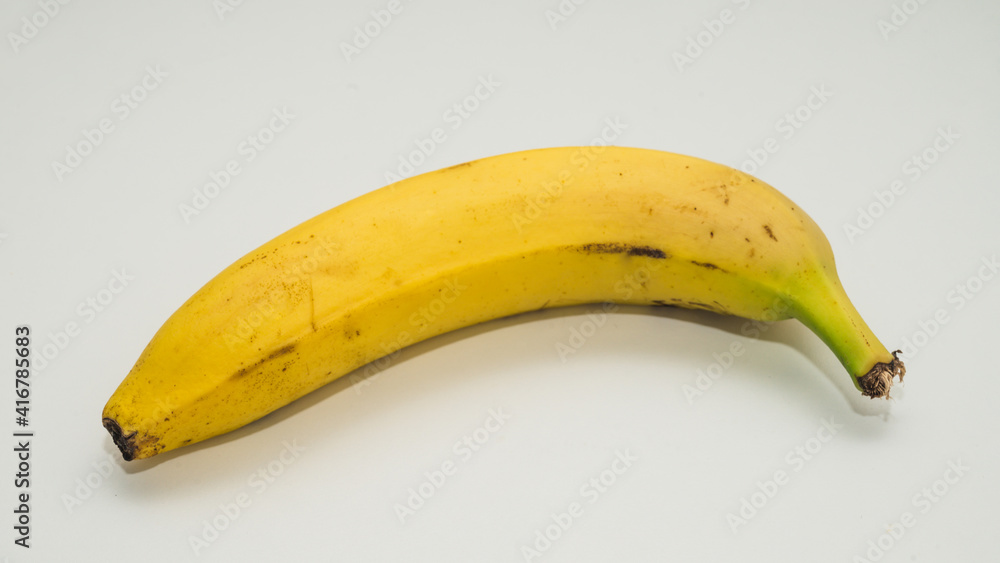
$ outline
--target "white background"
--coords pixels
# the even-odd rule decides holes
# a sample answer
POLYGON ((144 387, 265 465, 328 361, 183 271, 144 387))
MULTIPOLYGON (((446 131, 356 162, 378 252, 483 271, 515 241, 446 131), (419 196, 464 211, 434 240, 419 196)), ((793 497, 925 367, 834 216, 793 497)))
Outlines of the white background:
POLYGON ((14 433, 14 328, 31 325, 35 358, 51 357, 31 378, 31 549, 14 546, 14 438, 0 456, 0 526, 4 561, 869 561, 996 561, 999 457, 995 347, 1000 278, 984 265, 998 254, 999 5, 991 1, 689 2, 402 2, 386 23, 388 1, 337 3, 248 0, 229 12, 210 2, 18 2, 2 6, 0 62, 0 367, 0 428, 14 433), (805 208, 829 235, 845 287, 886 346, 905 349, 909 375, 887 403, 862 400, 831 353, 797 321, 774 324, 756 338, 744 336, 745 321, 697 312, 627 308, 603 318, 597 306, 530 314, 473 327, 408 348, 375 378, 352 385, 347 377, 240 431, 146 461, 123 463, 99 421, 103 405, 162 321, 205 281, 244 253, 315 214, 381 186, 437 127, 445 135, 414 173, 514 150, 592 143, 618 123, 614 143, 691 154, 754 172, 805 208), (195 215, 180 211, 232 159, 241 171, 195 215), (240 145, 268 125, 275 110, 295 116, 251 162, 240 145), (399 507, 449 460, 458 468, 412 514, 400 518, 399 507), (469 456, 453 446, 466 435, 490 438, 469 456), (593 333, 577 352, 559 357, 575 331, 593 333), (582 509, 560 531, 553 521, 575 501, 582 509), (507 418, 496 432, 481 430, 492 409, 507 418), (724 354, 736 342, 747 351, 729 362, 724 354), (587 482, 595 478, 610 485, 597 495, 587 482), (700 395, 686 394, 708 370, 700 395), (473 109, 458 121, 454 104, 473 109), (96 140, 101 121, 114 128, 96 140), (66 151, 80 146, 79 165, 66 151))

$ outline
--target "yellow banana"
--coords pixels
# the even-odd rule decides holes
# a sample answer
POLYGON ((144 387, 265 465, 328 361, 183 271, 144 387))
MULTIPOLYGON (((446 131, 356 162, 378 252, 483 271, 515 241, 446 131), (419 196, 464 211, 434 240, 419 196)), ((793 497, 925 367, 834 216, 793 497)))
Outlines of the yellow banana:
POLYGON ((681 306, 763 320, 798 318, 831 348, 865 396, 887 396, 893 377, 905 374, 902 363, 880 343, 850 302, 838 278, 830 245, 818 226, 790 200, 766 184, 739 171, 691 157, 644 149, 612 147, 568 147, 524 151, 482 159, 400 181, 345 203, 286 232, 230 265, 182 305, 160 328, 105 407, 102 420, 126 460, 144 458, 236 429, 366 364, 418 341, 475 323, 537 309, 596 302, 681 306))

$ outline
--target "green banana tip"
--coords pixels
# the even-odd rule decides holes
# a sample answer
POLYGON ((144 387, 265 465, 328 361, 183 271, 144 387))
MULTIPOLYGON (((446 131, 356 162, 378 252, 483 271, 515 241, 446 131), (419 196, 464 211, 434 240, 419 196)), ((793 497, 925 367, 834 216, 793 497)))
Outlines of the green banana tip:
POLYGON ((898 357, 901 350, 892 352, 893 360, 889 362, 878 362, 864 375, 857 378, 858 386, 864 396, 872 398, 888 398, 894 377, 898 376, 901 383, 906 372, 904 364, 898 357))

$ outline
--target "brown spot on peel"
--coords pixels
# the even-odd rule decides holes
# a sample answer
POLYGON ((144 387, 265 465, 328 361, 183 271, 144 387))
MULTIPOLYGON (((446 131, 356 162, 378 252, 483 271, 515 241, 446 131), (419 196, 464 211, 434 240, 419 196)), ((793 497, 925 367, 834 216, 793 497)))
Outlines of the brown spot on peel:
POLYGON ((666 259, 670 257, 667 253, 662 250, 646 246, 640 246, 618 243, 590 243, 579 247, 579 251, 590 253, 616 253, 625 254, 631 256, 644 256, 661 259, 666 259))
POLYGON ((711 270, 718 270, 722 272, 726 272, 726 270, 712 263, 706 262, 700 262, 692 260, 690 262, 695 265, 701 267, 711 270))
POLYGON ((711 312, 719 313, 723 313, 725 312, 718 309, 718 308, 712 305, 700 302, 694 301, 688 301, 684 303, 687 307, 692 308, 699 309, 711 312))
POLYGON ((766 232, 769 237, 775 241, 777 241, 778 240, 773 233, 771 227, 768 225, 763 225, 763 228, 766 232))
POLYGON ((252 364, 237 371, 232 377, 235 378, 239 378, 244 376, 257 367, 278 357, 285 355, 294 351, 296 345, 294 343, 282 347, 273 351, 266 357, 252 364))
POLYGON ((312 281, 312 277, 310 275, 309 282, 309 287, 310 309, 310 324, 313 332, 317 332, 317 328, 315 320, 315 305, 313 285, 312 281))
POLYGON ((289 344, 272 352, 265 360, 270 360, 275 358, 289 353, 293 351, 296 345, 294 344, 289 344))

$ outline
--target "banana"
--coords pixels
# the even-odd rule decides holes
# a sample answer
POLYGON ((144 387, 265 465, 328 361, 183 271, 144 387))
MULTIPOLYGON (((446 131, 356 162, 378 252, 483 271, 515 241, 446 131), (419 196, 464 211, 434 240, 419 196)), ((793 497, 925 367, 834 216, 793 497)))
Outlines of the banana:
POLYGON ((790 200, 765 183, 739 171, 696 158, 646 149, 614 147, 566 147, 523 151, 478 160, 402 180, 342 204, 295 227, 239 259, 194 294, 158 330, 104 408, 103 423, 126 460, 145 458, 234 430, 362 366, 413 343, 466 326, 527 311, 594 302, 678 306, 766 321, 798 318, 834 352, 864 396, 887 397, 894 376, 904 377, 904 364, 881 344, 851 303, 838 278, 831 248, 820 228, 790 200))

